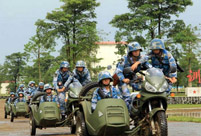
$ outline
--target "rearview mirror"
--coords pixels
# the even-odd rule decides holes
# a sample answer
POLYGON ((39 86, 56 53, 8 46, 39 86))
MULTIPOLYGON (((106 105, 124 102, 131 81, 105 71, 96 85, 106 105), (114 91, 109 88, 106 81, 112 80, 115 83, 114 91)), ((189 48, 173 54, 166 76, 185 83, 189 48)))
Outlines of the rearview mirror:
POLYGON ((109 64, 107 67, 107 70, 111 70, 112 68, 111 64, 110 66, 109 64))

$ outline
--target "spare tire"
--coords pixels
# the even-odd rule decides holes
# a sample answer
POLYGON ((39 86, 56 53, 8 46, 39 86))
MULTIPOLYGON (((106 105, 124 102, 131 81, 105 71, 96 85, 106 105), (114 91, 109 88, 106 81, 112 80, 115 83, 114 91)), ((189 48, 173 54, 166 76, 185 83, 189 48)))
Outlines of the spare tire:
POLYGON ((37 93, 37 94, 33 96, 32 101, 36 101, 38 97, 42 96, 46 94, 45 92, 40 92, 42 93, 37 93))
POLYGON ((95 88, 99 87, 99 86, 98 82, 91 82, 87 84, 82 88, 82 89, 79 94, 79 96, 87 96, 87 95, 90 90, 90 93, 94 93, 92 92, 96 90, 95 89, 95 88), (93 88, 94 88, 94 90, 92 90, 93 88))

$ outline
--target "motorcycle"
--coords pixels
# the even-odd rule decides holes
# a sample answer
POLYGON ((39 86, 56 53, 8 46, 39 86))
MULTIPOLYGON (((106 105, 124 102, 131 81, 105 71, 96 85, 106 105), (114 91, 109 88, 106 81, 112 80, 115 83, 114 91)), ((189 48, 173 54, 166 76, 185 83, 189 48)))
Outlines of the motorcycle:
MULTIPOLYGON (((168 136, 167 121, 166 111, 167 107, 167 95, 166 91, 168 88, 168 83, 163 73, 160 69, 152 67, 152 68, 147 69, 144 74, 142 73, 145 77, 145 79, 142 83, 142 87, 140 91, 140 92, 131 94, 131 109, 130 116, 133 120, 134 122, 134 126, 141 126, 140 131, 137 133, 141 136, 147 136, 151 135, 158 136, 168 136)), ((129 68, 125 68, 123 73, 130 74, 136 74, 129 68)))
MULTIPOLYGON (((79 82, 79 81, 73 78, 70 80, 69 81, 68 86, 68 90, 64 90, 67 91, 66 104, 67 113, 66 111, 67 119, 66 117, 63 121, 61 118, 60 110, 58 106, 55 102, 46 102, 40 103, 39 99, 38 98, 44 95, 46 95, 46 93, 39 93, 33 96, 33 97, 30 104, 31 109, 30 116, 30 135, 35 135, 36 133, 36 128, 41 128, 39 129, 50 127, 62 127, 67 126, 71 128, 71 132, 72 134, 75 133, 76 125, 76 121, 75 117, 79 108, 78 106, 79 100, 79 94, 81 90, 82 86, 79 82)), ((61 89, 63 87, 62 83, 58 81, 58 85, 61 89)))

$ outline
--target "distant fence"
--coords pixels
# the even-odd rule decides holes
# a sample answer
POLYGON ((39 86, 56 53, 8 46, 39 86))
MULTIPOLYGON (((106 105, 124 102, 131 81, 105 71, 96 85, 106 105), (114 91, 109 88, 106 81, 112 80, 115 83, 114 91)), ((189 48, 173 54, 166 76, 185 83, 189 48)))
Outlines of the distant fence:
POLYGON ((0 96, 0 99, 6 99, 10 96, 0 96))
POLYGON ((169 97, 168 100, 168 104, 201 104, 201 97, 169 97))
MULTIPOLYGON (((168 104, 201 104, 201 97, 168 97, 168 104)), ((0 99, 5 99, 9 97, 10 96, 0 96, 0 99)))

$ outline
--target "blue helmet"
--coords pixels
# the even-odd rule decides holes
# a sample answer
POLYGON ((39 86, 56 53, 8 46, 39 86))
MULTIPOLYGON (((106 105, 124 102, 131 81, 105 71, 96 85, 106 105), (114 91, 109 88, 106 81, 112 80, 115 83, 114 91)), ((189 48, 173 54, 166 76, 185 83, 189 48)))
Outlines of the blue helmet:
POLYGON ((164 42, 160 39, 156 39, 158 38, 154 39, 153 39, 150 44, 150 50, 160 49, 164 50, 165 48, 164 42))
POLYGON ((10 97, 12 95, 16 95, 14 92, 10 92, 10 97))
POLYGON ((110 79, 110 81, 113 81, 113 79, 109 72, 107 71, 103 71, 99 73, 98 77, 98 81, 99 83, 104 79, 110 79))
POLYGON ((46 91, 48 89, 54 90, 53 89, 52 87, 51 84, 45 84, 44 87, 44 91, 46 91))
POLYGON ((81 60, 79 61, 77 61, 76 64, 76 69, 77 67, 81 67, 85 68, 86 66, 85 67, 85 62, 81 60))
POLYGON ((41 87, 39 86, 44 86, 44 83, 43 82, 39 82, 38 86, 41 87))
POLYGON ((19 93, 18 91, 18 97, 21 93, 24 97, 24 92, 20 91, 19 93))
POLYGON ((138 50, 142 51, 142 48, 138 42, 131 42, 133 43, 129 43, 128 46, 128 54, 130 55, 131 52, 138 50))
POLYGON ((24 89, 24 84, 20 84, 19 87, 20 88, 22 88, 23 87, 24 89))
POLYGON ((31 84, 35 84, 35 81, 30 81, 28 85, 29 87, 31 84))
POLYGON ((63 61, 62 63, 61 61, 60 68, 60 69, 65 68, 69 68, 70 67, 69 62, 65 61, 63 61))

